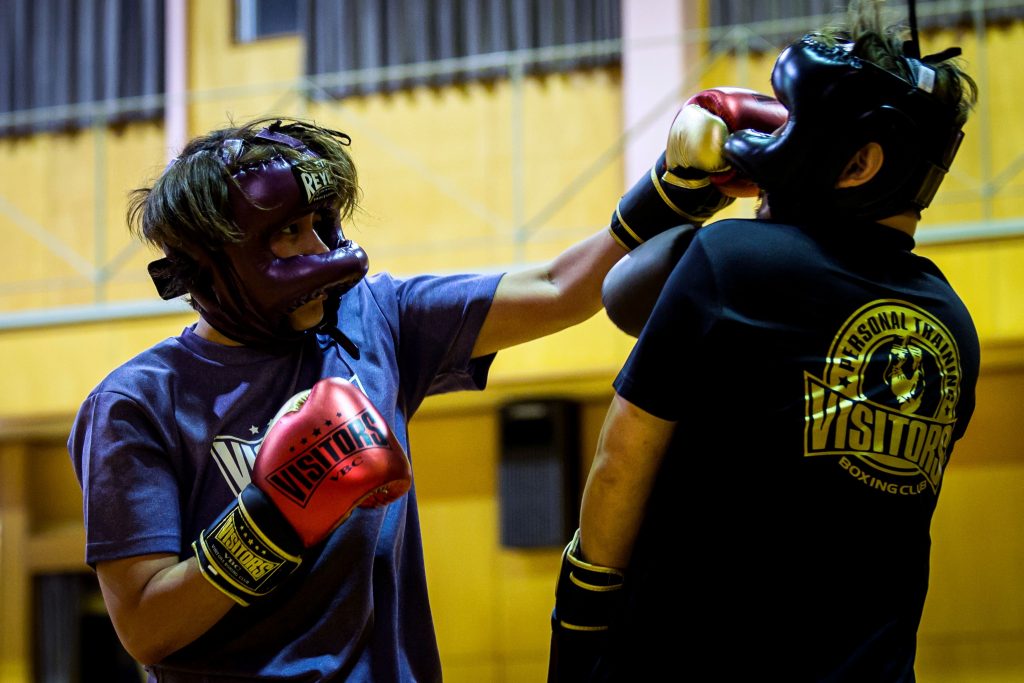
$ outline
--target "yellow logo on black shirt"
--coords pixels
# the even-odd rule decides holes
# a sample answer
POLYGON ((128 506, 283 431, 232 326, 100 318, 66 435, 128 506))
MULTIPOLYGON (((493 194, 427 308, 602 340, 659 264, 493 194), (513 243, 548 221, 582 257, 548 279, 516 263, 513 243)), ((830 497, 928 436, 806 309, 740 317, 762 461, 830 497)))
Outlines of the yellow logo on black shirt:
POLYGON ((926 491, 938 493, 951 445, 962 376, 958 347, 948 329, 936 318, 916 305, 897 300, 878 300, 863 307, 850 316, 833 339, 822 379, 805 372, 805 456, 839 455, 839 466, 864 484, 895 495, 916 495, 926 491))

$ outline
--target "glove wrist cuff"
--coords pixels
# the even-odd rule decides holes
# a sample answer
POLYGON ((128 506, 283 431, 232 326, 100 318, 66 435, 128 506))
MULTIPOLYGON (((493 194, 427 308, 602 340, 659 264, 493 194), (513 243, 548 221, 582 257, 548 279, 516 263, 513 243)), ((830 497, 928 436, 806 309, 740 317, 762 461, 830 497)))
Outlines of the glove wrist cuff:
POLYGON ((215 587, 240 605, 247 606, 253 601, 269 594, 288 578, 301 564, 301 544, 298 537, 269 500, 258 488, 249 485, 212 525, 203 531, 192 546, 202 574, 215 587))
POLYGON ((579 533, 578 529, 565 551, 565 559, 570 567, 570 581, 588 590, 602 591, 620 589, 624 579, 624 573, 619 569, 592 564, 584 560, 580 551, 579 533))
POLYGON ((619 602, 624 581, 624 573, 618 569, 591 564, 582 559, 579 554, 579 530, 565 549, 556 590, 556 607, 553 619, 556 627, 576 631, 606 631, 619 602))
POLYGON ((673 169, 671 173, 667 173, 665 156, 663 152, 657 162, 620 200, 612 216, 609 229, 614 239, 627 250, 631 250, 652 237, 670 228, 685 224, 698 226, 733 201, 710 182, 706 173, 692 169, 673 169))

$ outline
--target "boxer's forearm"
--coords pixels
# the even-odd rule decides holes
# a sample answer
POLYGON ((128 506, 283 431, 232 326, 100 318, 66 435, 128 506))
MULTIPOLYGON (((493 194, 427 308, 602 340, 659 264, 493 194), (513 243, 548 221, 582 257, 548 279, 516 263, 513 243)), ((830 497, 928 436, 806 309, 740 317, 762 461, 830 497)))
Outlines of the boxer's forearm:
POLYGON ((498 285, 492 304, 474 347, 473 356, 477 357, 554 333, 588 319, 601 309, 601 286, 607 272, 625 254, 625 250, 614 241, 605 229, 598 233, 572 246, 547 264, 506 274, 498 285))
POLYGON ((624 568, 628 565, 633 546, 640 528, 649 496, 664 454, 676 424, 651 415, 616 395, 611 403, 600 437, 596 455, 588 477, 581 506, 580 537, 582 556, 586 561, 607 567, 624 568))
POLYGON ((212 586, 202 575, 194 558, 183 561, 172 555, 147 555, 100 563, 97 567, 97 573, 107 608, 119 637, 129 654, 139 662, 148 665, 156 663, 195 640, 220 620, 235 603, 212 586))

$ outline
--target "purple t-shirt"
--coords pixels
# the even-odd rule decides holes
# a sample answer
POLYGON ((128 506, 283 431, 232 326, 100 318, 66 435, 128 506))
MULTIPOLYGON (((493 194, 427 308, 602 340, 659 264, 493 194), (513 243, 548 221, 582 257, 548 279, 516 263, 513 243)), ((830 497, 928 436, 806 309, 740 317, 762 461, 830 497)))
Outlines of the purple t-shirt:
MULTIPOLYGON (((311 337, 295 350, 282 356, 243 347, 226 347, 204 340, 187 327, 180 336, 163 341, 113 371, 84 401, 69 439, 69 450, 84 493, 86 559, 89 564, 151 553, 175 553, 190 558, 192 540, 249 484, 252 461, 269 422, 288 398, 330 375, 353 381, 370 397, 408 453, 407 421, 428 394, 483 388, 492 357, 470 360, 471 351, 501 275, 393 278, 383 273, 366 279, 342 298, 338 325, 362 352, 356 361, 327 336, 311 337)), ((235 607, 207 633, 154 667, 159 680, 234 680, 255 676, 297 680, 439 681, 440 665, 429 607, 414 484, 410 494, 382 509, 359 509, 323 544, 307 552, 296 574, 269 597, 248 607, 235 607)))

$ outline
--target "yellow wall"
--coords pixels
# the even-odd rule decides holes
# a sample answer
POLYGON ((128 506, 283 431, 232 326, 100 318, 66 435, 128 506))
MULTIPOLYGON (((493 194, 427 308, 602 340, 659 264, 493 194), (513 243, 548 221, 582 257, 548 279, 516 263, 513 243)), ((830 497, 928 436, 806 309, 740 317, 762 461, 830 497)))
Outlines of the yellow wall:
MULTIPOLYGON (((587 470, 610 394, 610 376, 595 376, 551 382, 499 382, 482 394, 439 397, 429 401, 411 424, 412 448, 421 508, 429 586, 446 680, 469 683, 485 681, 542 681, 545 672, 552 592, 559 559, 559 550, 515 550, 500 547, 498 501, 495 494, 499 459, 497 408, 507 400, 554 396, 579 400, 581 408, 583 470, 587 470)), ((1024 438, 1017 398, 1024 393, 1024 347, 985 349, 992 361, 981 381, 977 414, 968 435, 956 451, 933 524, 933 567, 930 590, 919 638, 918 672, 921 681, 1000 683, 1020 680, 1024 669, 1024 607, 1018 589, 1024 580, 1024 470, 1018 445, 1024 438)), ((79 514, 81 496, 60 439, 45 434, 60 431, 62 424, 43 425, 44 435, 0 442, 0 522, 4 543, 0 557, 0 681, 27 681, 28 633, 22 621, 28 609, 28 572, 81 569, 84 541, 79 514)))
POLYGON ((932 525, 932 569, 929 592, 919 633, 919 654, 917 668, 919 680, 931 683, 1007 683, 1024 680, 1024 603, 1020 588, 1024 583, 1024 465, 1020 450, 1024 432, 1018 400, 1024 390, 1024 366, 1019 363, 1014 367, 990 368, 979 387, 978 411, 968 433, 955 455, 943 484, 942 496, 932 525))
POLYGON ((126 196, 152 169, 163 168, 164 129, 156 124, 138 124, 115 131, 104 130, 68 134, 50 134, 21 139, 0 139, 0 231, 5 243, 0 255, 0 310, 9 311, 91 303, 97 296, 92 277, 95 262, 106 263, 118 257, 125 259, 112 283, 99 295, 108 300, 136 299, 151 296, 152 286, 144 281, 146 251, 131 243, 125 227, 126 196), (33 282, 30 288, 17 285, 33 282), (59 278, 60 288, 52 283, 59 278))
MULTIPOLYGON (((230 2, 191 3, 188 82, 199 94, 188 109, 191 133, 273 112, 305 115, 350 133, 365 192, 364 208, 347 231, 369 251, 373 269, 404 273, 479 268, 543 259, 603 224, 622 188, 620 159, 582 175, 621 135, 619 73, 607 70, 528 80, 520 92, 506 81, 309 104, 285 86, 301 73, 301 45, 294 37, 237 46, 230 41, 230 2), (544 210, 563 188, 578 180, 582 189, 536 227, 525 242, 516 242, 515 224, 544 210), (530 170, 519 189, 513 171, 517 162, 530 170), (264 83, 280 84, 243 95, 239 87, 264 83), (513 113, 522 110, 524 127, 517 130, 513 113)), ((590 455, 610 393, 609 383, 628 352, 631 342, 600 315, 576 329, 499 354, 485 394, 432 398, 412 423, 412 445, 422 512, 431 596, 447 681, 542 681, 558 550, 514 551, 498 546, 497 405, 516 397, 571 396, 583 402, 584 456, 590 455), (452 457, 459 458, 459 477, 449 476, 452 457)), ((935 521, 932 587, 921 629, 919 674, 926 681, 1009 681, 1024 678, 1024 508, 1024 463, 1019 452, 1024 421, 1018 398, 1024 391, 1024 313, 1015 296, 1024 289, 1024 240, 919 249, 942 267, 974 313, 984 344, 984 368, 977 417, 953 463, 935 521)), ((190 314, 0 332, 0 358, 5 359, 0 400, 0 682, 29 680, 28 583, 31 572, 83 569, 80 495, 62 446, 71 416, 86 393, 114 366, 191 322, 190 314)), ((152 297, 144 265, 154 255, 132 243, 122 227, 126 193, 164 168, 163 126, 139 123, 113 132, 45 135, 0 143, 0 301, 1 311, 90 303, 97 294, 88 274, 94 263, 115 263, 114 278, 100 292, 110 302, 152 297), (31 291, 11 288, 26 279, 40 281, 31 291), (50 278, 72 278, 70 286, 54 287, 50 278)), ((957 166, 926 218, 928 224, 1024 216, 1021 192, 1005 192, 986 209, 977 200, 985 162, 997 173, 1024 151, 1020 98, 1016 96, 1014 57, 1024 27, 1016 24, 990 31, 985 45, 968 36, 926 36, 926 48, 961 42, 969 65, 985 60, 991 85, 968 132, 957 166), (998 145, 986 139, 983 116, 999 131, 998 145)), ((713 61, 701 85, 733 84, 766 89, 770 58, 713 61)), ((725 215, 750 215, 750 202, 740 202, 725 215)))

